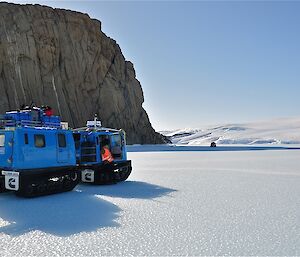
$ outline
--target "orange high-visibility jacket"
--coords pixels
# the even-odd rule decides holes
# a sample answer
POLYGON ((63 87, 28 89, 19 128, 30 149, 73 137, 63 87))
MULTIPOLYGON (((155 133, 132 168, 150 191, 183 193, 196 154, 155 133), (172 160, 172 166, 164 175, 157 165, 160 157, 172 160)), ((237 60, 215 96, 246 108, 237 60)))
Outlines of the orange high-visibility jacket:
POLYGON ((114 159, 110 151, 107 147, 103 147, 102 156, 102 161, 105 161, 112 162, 114 159))

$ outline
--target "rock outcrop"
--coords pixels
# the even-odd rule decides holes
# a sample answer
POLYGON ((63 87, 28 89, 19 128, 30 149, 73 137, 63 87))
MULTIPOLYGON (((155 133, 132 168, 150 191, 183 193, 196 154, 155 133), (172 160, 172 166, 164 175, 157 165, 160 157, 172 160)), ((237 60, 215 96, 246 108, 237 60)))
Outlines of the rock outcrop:
POLYGON ((68 121, 72 127, 84 126, 87 119, 92 119, 96 112, 100 118, 104 126, 125 129, 128 143, 163 143, 163 137, 152 128, 147 115, 142 106, 144 99, 141 86, 136 77, 135 71, 132 63, 125 60, 120 48, 116 41, 106 36, 101 30, 101 22, 91 18, 86 14, 60 9, 54 9, 49 7, 37 5, 20 5, 1 2, 0 7, 0 108, 1 114, 7 110, 19 108, 22 104, 28 104, 32 101, 38 105, 47 104, 54 108, 57 115, 61 115, 63 119, 68 121))

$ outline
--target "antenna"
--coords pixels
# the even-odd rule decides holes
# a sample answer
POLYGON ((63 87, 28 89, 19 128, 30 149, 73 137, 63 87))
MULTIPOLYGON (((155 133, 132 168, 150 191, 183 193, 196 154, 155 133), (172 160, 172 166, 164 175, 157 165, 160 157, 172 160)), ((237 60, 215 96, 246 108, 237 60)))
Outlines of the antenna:
POLYGON ((94 128, 96 131, 97 125, 97 114, 94 114, 94 128))

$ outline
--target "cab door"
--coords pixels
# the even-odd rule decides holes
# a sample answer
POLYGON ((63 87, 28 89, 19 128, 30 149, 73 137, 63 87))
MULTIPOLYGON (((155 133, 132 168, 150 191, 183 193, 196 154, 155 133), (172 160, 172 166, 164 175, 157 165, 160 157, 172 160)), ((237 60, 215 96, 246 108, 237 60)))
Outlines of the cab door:
POLYGON ((69 150, 67 146, 67 139, 66 134, 62 133, 56 133, 57 147, 57 161, 60 163, 65 163, 69 161, 69 150))

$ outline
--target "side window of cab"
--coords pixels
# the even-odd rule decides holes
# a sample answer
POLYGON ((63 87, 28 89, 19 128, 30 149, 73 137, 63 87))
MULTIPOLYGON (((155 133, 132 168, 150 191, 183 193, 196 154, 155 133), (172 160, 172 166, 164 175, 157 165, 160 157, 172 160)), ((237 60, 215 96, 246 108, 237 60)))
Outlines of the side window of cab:
POLYGON ((57 136, 58 134, 58 144, 60 148, 66 148, 67 145, 66 140, 66 135, 62 133, 58 133, 57 136))
POLYGON ((34 143, 35 147, 39 148, 43 148, 46 147, 45 136, 46 135, 39 134, 35 134, 34 137, 34 143))
POLYGON ((29 140, 28 135, 26 132, 24 135, 24 144, 27 145, 29 144, 29 140))

